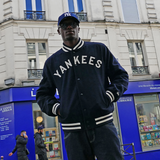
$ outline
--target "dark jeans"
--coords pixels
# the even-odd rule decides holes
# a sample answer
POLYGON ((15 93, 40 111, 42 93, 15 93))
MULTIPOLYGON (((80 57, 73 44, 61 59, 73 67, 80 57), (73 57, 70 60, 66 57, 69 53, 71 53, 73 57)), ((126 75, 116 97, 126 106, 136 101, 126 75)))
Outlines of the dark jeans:
POLYGON ((41 160, 48 160, 46 153, 42 154, 38 154, 38 159, 41 160))
POLYGON ((113 123, 110 123, 103 126, 99 127, 98 127, 92 130, 76 132, 72 132, 64 131, 64 133, 65 147, 67 152, 68 160, 95 160, 95 155, 97 158, 97 160, 124 160, 120 150, 120 145, 116 129, 113 123))

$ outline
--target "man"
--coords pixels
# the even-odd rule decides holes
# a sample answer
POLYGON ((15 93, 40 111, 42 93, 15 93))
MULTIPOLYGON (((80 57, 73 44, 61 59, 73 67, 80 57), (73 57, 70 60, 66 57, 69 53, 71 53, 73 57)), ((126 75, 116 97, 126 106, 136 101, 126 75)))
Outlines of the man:
POLYGON ((10 155, 8 156, 12 156, 15 152, 17 149, 17 152, 18 160, 28 160, 27 154, 28 155, 29 154, 28 149, 27 150, 26 145, 28 141, 28 137, 26 133, 27 132, 23 130, 22 132, 21 130, 21 134, 16 136, 16 145, 12 152, 8 154, 10 155))
POLYGON ((36 135, 34 135, 35 141, 35 153, 39 155, 38 156, 39 160, 48 160, 46 152, 47 151, 46 146, 44 143, 43 139, 42 138, 43 130, 43 126, 39 126, 38 128, 38 132, 34 134, 36 135))
POLYGON ((78 35, 80 30, 79 23, 80 23, 76 15, 67 12, 61 15, 58 20, 58 33, 62 36, 63 42, 63 47, 53 55, 49 57, 45 64, 43 71, 43 77, 36 95, 37 101, 42 111, 50 116, 54 116, 58 115, 59 121, 62 125, 62 128, 64 132, 65 146, 69 160, 94 160, 95 155, 98 160, 122 160, 123 157, 120 151, 120 146, 116 130, 113 123, 113 102, 116 102, 126 90, 128 85, 128 75, 105 45, 100 43, 90 42, 85 42, 80 39, 78 35), (60 100, 58 100, 54 97, 56 89, 58 89, 60 100))

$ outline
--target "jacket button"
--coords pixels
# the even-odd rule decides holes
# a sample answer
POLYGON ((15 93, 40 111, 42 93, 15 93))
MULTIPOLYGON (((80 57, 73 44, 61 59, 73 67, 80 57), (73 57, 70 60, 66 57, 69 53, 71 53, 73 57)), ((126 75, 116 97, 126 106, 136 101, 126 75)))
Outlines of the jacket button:
POLYGON ((80 79, 81 78, 77 78, 78 82, 80 79))
POLYGON ((84 113, 86 110, 87 109, 84 109, 84 113))
POLYGON ((79 94, 82 96, 83 96, 83 93, 79 94))

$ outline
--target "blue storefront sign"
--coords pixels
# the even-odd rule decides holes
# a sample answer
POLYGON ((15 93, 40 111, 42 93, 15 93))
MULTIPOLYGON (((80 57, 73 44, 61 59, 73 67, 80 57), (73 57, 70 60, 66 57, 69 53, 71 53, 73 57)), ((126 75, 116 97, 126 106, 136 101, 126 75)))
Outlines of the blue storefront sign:
POLYGON ((152 81, 138 81, 130 82, 127 90, 124 94, 124 95, 129 94, 136 94, 145 93, 160 92, 160 80, 154 80, 152 81))
POLYGON ((11 151, 13 149, 14 145, 10 144, 12 143, 9 143, 15 139, 14 130, 14 104, 12 103, 10 104, 4 105, 0 107, 0 156, 8 155, 9 151, 11 151))

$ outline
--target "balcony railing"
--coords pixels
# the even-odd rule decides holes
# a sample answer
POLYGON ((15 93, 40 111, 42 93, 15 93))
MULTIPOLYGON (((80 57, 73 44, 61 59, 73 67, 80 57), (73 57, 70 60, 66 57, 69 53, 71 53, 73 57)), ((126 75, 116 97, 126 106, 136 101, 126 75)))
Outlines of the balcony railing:
POLYGON ((41 79, 42 77, 43 70, 41 69, 28 69, 28 79, 41 79))
POLYGON ((81 12, 74 12, 72 13, 76 14, 80 22, 84 22, 88 21, 87 17, 87 13, 81 12))
POLYGON ((148 66, 132 66, 132 71, 133 75, 145 75, 149 74, 148 66))
POLYGON ((24 18, 30 20, 45 20, 46 19, 45 16, 45 11, 31 11, 25 10, 24 13, 24 18))

